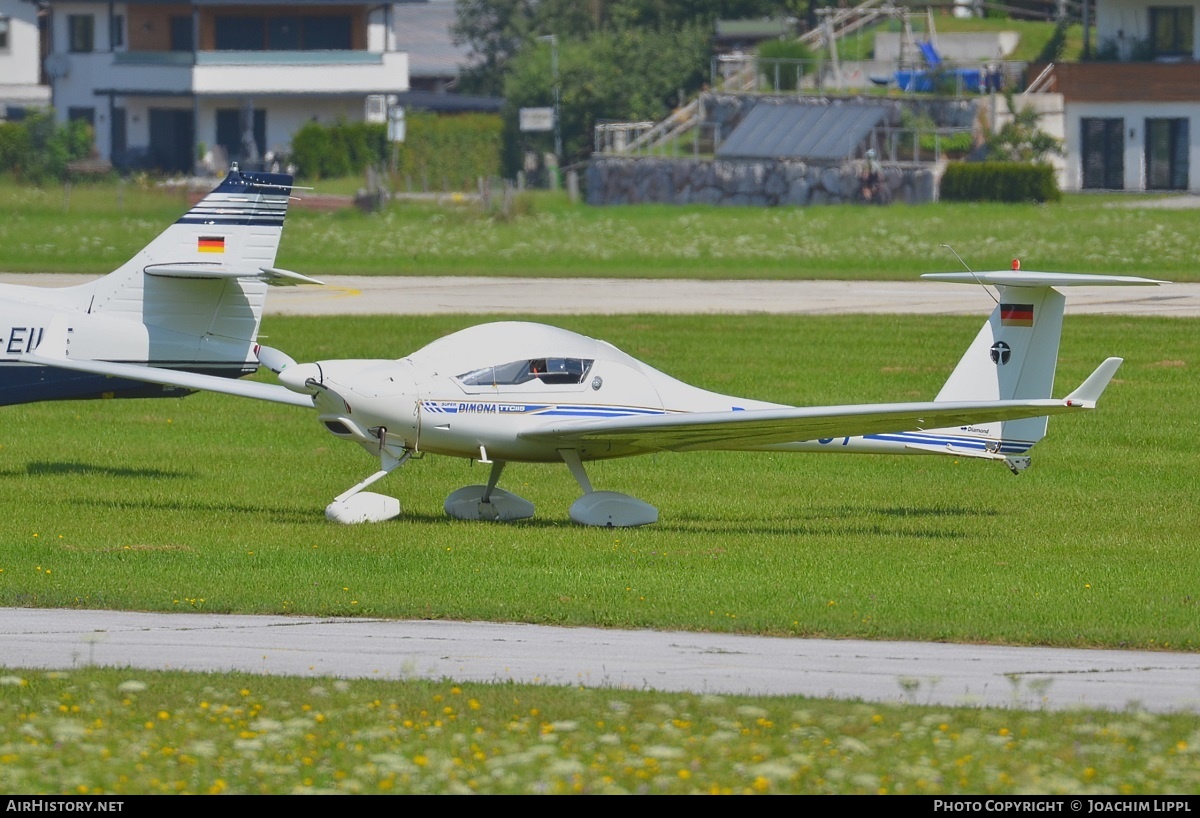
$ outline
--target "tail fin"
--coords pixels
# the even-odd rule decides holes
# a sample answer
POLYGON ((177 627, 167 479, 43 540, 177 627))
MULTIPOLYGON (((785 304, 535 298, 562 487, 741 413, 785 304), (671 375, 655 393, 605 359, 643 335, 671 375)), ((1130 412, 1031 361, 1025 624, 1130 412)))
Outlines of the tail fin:
MULTIPOLYGON (((999 292, 997 305, 934 400, 940 401, 1051 399, 1061 334, 1065 297, 1053 287, 1081 285, 1155 285, 1163 282, 1137 277, 1009 271, 975 273, 928 274, 921 277, 941 281, 996 285, 999 292)), ((966 448, 982 448, 991 454, 1021 455, 1045 436, 1048 418, 1042 417, 982 424, 958 429, 937 430, 945 435, 963 438, 966 448)))
POLYGON ((122 267, 95 282, 75 288, 80 310, 100 318, 129 319, 144 324, 149 335, 149 362, 240 362, 249 370, 254 369, 253 346, 260 324, 268 279, 287 274, 274 268, 293 179, 289 174, 240 172, 235 166, 220 184, 122 267))

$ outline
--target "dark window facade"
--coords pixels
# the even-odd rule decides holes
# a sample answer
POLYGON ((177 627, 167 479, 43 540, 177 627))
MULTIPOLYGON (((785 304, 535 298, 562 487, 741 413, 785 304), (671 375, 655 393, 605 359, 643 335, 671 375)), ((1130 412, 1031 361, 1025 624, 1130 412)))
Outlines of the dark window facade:
POLYGON ((214 20, 215 44, 217 50, 263 51, 328 50, 350 50, 352 46, 351 16, 345 15, 293 16, 286 15, 269 17, 217 15, 214 20))
POLYGON ((1120 118, 1085 118, 1081 120, 1083 165, 1082 183, 1083 189, 1102 189, 1119 190, 1124 188, 1124 120, 1120 118))
MULTIPOLYGON (((246 111, 235 108, 231 109, 217 109, 216 114, 216 143, 223 147, 229 160, 254 163, 260 161, 264 155, 266 142, 266 111, 262 109, 254 109, 252 116, 252 123, 247 134, 246 111)), ((256 169, 247 165, 243 169, 256 169)))
POLYGON ((72 122, 81 120, 86 122, 89 126, 94 126, 95 122, 95 109, 92 107, 78 107, 72 106, 68 108, 68 120, 72 122))
POLYGON ((1160 118, 1145 120, 1146 188, 1153 190, 1188 190, 1189 162, 1188 156, 1189 142, 1189 122, 1187 118, 1160 118))
POLYGON ((172 52, 190 52, 194 50, 194 29, 193 18, 189 15, 171 16, 169 21, 170 31, 170 46, 172 52))
POLYGON ((83 15, 69 15, 67 19, 69 40, 68 47, 70 52, 79 53, 86 53, 94 51, 94 33, 95 19, 94 15, 87 14, 83 15))
POLYGON ((1189 6, 1173 6, 1171 7, 1153 7, 1149 8, 1150 20, 1150 35, 1152 51, 1155 57, 1192 57, 1194 42, 1194 15, 1193 8, 1189 6))

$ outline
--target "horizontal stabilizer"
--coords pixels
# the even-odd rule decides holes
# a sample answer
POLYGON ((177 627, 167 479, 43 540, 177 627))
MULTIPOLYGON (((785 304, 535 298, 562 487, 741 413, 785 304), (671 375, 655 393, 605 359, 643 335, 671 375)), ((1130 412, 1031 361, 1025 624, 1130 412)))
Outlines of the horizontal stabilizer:
POLYGON ((325 282, 291 271, 279 268, 271 267, 269 268, 261 268, 260 272, 262 277, 266 279, 268 283, 280 286, 285 286, 305 283, 319 285, 323 285, 325 282))
POLYGON ((1071 404, 1080 404, 1090 408, 1094 407, 1122 363, 1124 359, 1117 357, 1110 357, 1103 362, 1079 387, 1067 396, 1065 400, 1071 404))
POLYGON ((1152 286, 1170 282, 1134 276, 1123 276, 1025 271, 1003 270, 999 271, 938 273, 922 274, 921 279, 951 283, 984 284, 1000 286, 1033 287, 1082 286, 1152 286))
POLYGON ((147 275, 170 278, 195 279, 259 279, 271 284, 282 285, 291 285, 303 283, 322 285, 322 281, 290 271, 272 267, 264 267, 253 273, 233 269, 219 263, 188 262, 190 263, 161 263, 148 265, 143 269, 147 275))

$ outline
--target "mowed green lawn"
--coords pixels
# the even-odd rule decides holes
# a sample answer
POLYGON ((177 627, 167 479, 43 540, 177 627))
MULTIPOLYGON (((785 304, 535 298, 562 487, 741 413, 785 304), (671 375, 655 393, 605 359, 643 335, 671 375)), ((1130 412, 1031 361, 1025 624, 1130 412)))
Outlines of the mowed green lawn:
MULTIPOLYGON (((1200 279, 1195 261, 1200 255, 1195 210, 1152 207, 1161 197, 1072 195, 1057 205, 938 204, 888 207, 736 208, 654 206, 601 208, 569 204, 563 196, 524 194, 513 216, 482 212, 476 205, 439 206, 404 201, 375 216, 348 210, 321 213, 294 206, 289 214, 278 260, 281 266, 314 276, 337 274, 815 279, 912 279, 921 272, 961 269, 944 244, 950 245, 975 269, 1007 268, 1014 257, 1021 258, 1026 269, 1133 274, 1192 281, 1200 279)), ((1 183, 0 188, 0 272, 107 272, 119 266, 188 208, 182 190, 143 189, 133 184, 82 185, 40 190, 1 183)))
MULTIPOLYGON (((325 433, 307 411, 206 394, 179 400, 62 403, 6 407, 0 474, 0 605, 449 618, 777 634, 1195 650, 1200 646, 1200 590, 1195 569, 1195 498, 1200 495, 1197 371, 1200 345, 1193 321, 1070 316, 1066 323, 1056 393, 1072 390, 1107 354, 1128 358, 1096 412, 1053 420, 1028 472, 1016 478, 998 464, 942 458, 730 453, 668 454, 595 464, 589 469, 596 488, 627 492, 659 507, 661 523, 637 530, 588 530, 569 523, 566 510, 579 491, 565 466, 511 464, 501 484, 536 503, 539 515, 529 522, 495 525, 448 520, 440 505, 453 488, 486 480, 486 467, 434 456, 410 463, 377 486, 404 500, 404 517, 384 524, 343 528, 323 520, 324 504, 378 467, 365 452, 325 433)), ((711 389, 798 405, 931 398, 976 330, 981 317, 638 317, 566 319, 567 327, 604 338, 673 375, 711 389)), ((403 354, 474 319, 376 317, 266 320, 264 334, 299 360, 403 354)))

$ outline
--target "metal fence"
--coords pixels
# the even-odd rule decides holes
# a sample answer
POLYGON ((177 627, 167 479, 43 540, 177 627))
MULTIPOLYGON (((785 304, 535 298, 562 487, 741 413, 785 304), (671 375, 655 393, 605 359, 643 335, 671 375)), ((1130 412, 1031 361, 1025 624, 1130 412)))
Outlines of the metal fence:
POLYGON ((819 93, 833 91, 866 91, 911 93, 932 92, 959 97, 975 96, 992 91, 1012 90, 1020 91, 1024 88, 1026 63, 1010 61, 943 63, 935 67, 891 61, 846 61, 763 58, 745 53, 713 57, 710 68, 711 88, 730 93, 819 93))
MULTIPOLYGON (((721 143, 721 133, 717 123, 703 122, 688 131, 673 135, 662 141, 642 140, 658 124, 653 122, 623 122, 606 121, 596 124, 594 131, 594 152, 601 155, 713 158, 721 143)), ((947 158, 959 157, 973 147, 973 128, 936 128, 932 129, 883 127, 873 133, 846 161, 861 159, 869 148, 875 150, 879 161, 891 164, 924 164, 940 162, 947 158)))

